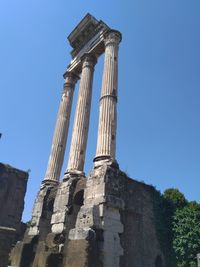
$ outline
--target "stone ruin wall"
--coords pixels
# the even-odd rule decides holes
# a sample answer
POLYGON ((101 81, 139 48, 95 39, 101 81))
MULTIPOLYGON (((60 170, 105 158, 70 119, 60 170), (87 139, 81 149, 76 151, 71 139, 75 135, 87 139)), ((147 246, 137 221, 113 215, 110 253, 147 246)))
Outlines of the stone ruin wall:
POLYGON ((7 264, 10 251, 15 242, 21 239, 23 235, 25 230, 25 225, 21 221, 22 214, 24 207, 24 199, 26 191, 27 181, 28 177, 28 173, 17 169, 5 164, 0 163, 0 267, 7 267, 7 264))
MULTIPOLYGON (((151 267, 164 266, 165 259, 159 243, 155 226, 155 214, 153 208, 153 201, 152 196, 155 189, 149 186, 131 179, 117 168, 108 167, 106 165, 91 172, 86 183, 85 178, 79 180, 74 187, 73 195, 71 196, 70 209, 65 215, 64 230, 60 233, 53 233, 51 229, 51 219, 53 212, 50 204, 55 197, 57 189, 52 189, 51 193, 46 198, 43 209, 44 213, 40 227, 40 234, 35 236, 30 236, 27 231, 23 242, 19 242, 12 252, 12 265, 18 267, 104 267, 142 267, 146 266, 151 267), (164 265, 156 265, 156 260, 159 256, 164 265)), ((61 183, 58 187, 63 187, 61 183)))
POLYGON ((87 180, 84 198, 84 204, 81 208, 76 221, 76 228, 69 232, 70 239, 68 247, 66 263, 61 266, 80 267, 86 266, 93 267, 95 266, 100 267, 104 266, 109 267, 115 266, 124 267, 141 267, 145 266, 152 267, 157 267, 156 260, 159 256, 164 265, 165 259, 158 240, 155 224, 155 216, 153 208, 153 201, 152 196, 155 189, 151 186, 149 186, 131 179, 117 168, 104 166, 96 170, 92 171, 87 180), (103 192, 101 189, 103 185, 103 192))

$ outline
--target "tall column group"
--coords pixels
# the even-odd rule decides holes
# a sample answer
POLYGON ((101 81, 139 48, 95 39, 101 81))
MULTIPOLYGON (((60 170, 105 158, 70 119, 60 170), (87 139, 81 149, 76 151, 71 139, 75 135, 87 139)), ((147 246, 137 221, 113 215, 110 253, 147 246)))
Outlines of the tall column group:
MULTIPOLYGON (((97 61, 96 56, 92 54, 85 53, 81 60, 81 74, 69 72, 65 73, 65 83, 57 118, 51 151, 46 172, 43 183, 49 182, 53 182, 57 183, 59 180, 63 162, 68 132, 74 89, 77 80, 80 75, 80 84, 76 109, 75 113, 71 144, 68 163, 64 178, 69 176, 67 174, 84 175, 84 166, 88 134, 90 115, 94 67, 97 61)), ((116 106, 117 102, 118 80, 118 47, 121 40, 121 35, 119 31, 111 30, 104 35, 105 55, 100 103, 98 132, 96 155, 94 159, 95 166, 105 163, 108 161, 115 161, 116 147, 116 138, 117 116, 116 106)))

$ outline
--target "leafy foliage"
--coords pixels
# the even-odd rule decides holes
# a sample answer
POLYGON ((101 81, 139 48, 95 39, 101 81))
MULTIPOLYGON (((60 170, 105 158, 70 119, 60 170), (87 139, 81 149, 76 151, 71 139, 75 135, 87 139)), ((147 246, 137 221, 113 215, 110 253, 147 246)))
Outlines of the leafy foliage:
POLYGON ((192 202, 182 209, 177 209, 174 216, 172 226, 173 224, 173 231, 174 235, 173 242, 173 246, 175 251, 178 264, 179 267, 196 267, 196 256, 200 251, 200 206, 197 202, 192 202))
POLYGON ((162 196, 158 191, 153 191, 153 202, 155 217, 155 224, 157 232, 157 236, 160 243, 162 249, 167 259, 166 266, 189 267, 196 267, 196 259, 197 253, 200 253, 200 204, 194 201, 192 202, 188 202, 184 195, 177 189, 170 188, 165 191, 162 196), (169 249, 173 247, 173 252, 169 249))
POLYGON ((163 195, 166 200, 171 204, 171 208, 173 209, 174 212, 177 209, 185 207, 188 203, 188 202, 185 197, 178 189, 171 188, 166 190, 165 191, 163 195))

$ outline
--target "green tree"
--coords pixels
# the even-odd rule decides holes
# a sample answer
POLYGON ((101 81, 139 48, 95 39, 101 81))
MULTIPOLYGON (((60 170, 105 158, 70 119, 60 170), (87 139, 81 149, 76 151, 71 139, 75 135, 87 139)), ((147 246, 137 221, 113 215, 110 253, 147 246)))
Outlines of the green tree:
POLYGON ((166 190, 165 190, 163 195, 164 197, 169 203, 174 213, 176 211, 174 210, 185 207, 188 203, 188 202, 185 197, 184 194, 181 193, 178 189, 170 188, 166 190))
POLYGON ((200 251, 200 204, 191 201, 188 205, 181 209, 177 209, 173 218, 172 226, 173 234, 173 246, 175 251, 177 262, 179 267, 196 267, 196 256, 200 251))

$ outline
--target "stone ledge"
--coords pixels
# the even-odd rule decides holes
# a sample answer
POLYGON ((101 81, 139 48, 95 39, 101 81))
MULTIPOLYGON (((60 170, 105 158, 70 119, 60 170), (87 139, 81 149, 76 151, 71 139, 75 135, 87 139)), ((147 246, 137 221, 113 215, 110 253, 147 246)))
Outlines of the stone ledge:
POLYGON ((16 229, 2 226, 0 226, 0 231, 5 231, 16 232, 16 229))

